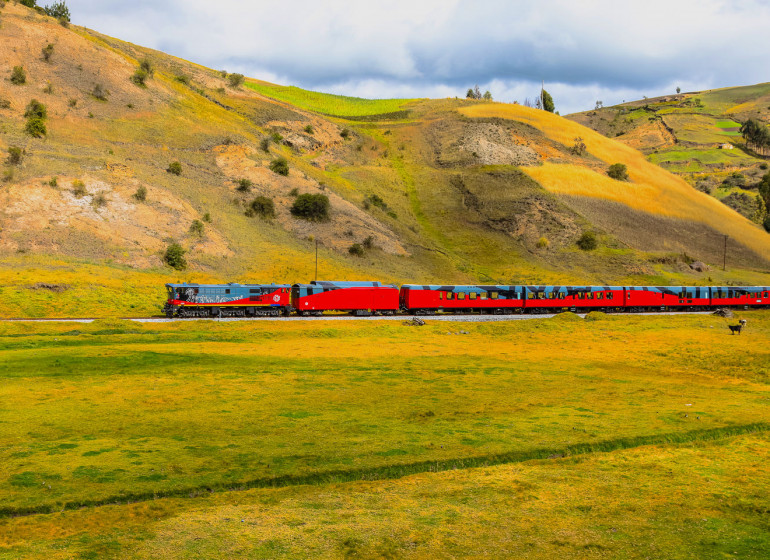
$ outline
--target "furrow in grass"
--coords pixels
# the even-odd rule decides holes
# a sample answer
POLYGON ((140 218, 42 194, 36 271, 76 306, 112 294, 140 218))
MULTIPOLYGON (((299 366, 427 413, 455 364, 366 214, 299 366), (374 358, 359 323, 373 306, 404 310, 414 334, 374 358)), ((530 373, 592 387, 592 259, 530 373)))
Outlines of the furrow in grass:
POLYGON ((593 453, 605 453, 651 445, 674 445, 717 440, 743 435, 770 431, 770 423, 761 422, 677 433, 660 434, 613 439, 590 443, 575 444, 559 448, 543 448, 505 453, 435 461, 425 461, 360 469, 338 470, 300 475, 287 475, 275 477, 262 477, 236 483, 231 482, 184 488, 137 493, 124 493, 111 497, 46 504, 30 507, 0 507, 0 518, 17 517, 108 505, 135 503, 162 498, 191 498, 215 492, 241 491, 258 488, 274 488, 294 486, 395 479, 416 474, 518 463, 535 460, 551 460, 593 453))

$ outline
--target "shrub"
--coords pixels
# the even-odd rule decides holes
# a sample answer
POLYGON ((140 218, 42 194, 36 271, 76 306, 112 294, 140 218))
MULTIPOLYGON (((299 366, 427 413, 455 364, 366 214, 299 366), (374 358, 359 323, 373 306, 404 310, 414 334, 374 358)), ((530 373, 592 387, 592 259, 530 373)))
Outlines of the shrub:
POLYGON ((267 138, 263 138, 260 142, 260 147, 265 153, 269 153, 270 139, 271 138, 265 137, 267 138))
POLYGON ((73 193, 75 197, 80 198, 86 195, 87 191, 84 182, 77 179, 72 182, 73 193))
POLYGON ((597 239, 595 234, 591 231, 585 231, 577 241, 577 245, 581 250, 588 251, 596 249, 598 245, 597 239))
POLYGON ((8 167, 10 168, 5 169, 3 173, 2 178, 3 182, 9 182, 13 180, 14 176, 14 168, 12 167, 8 167))
POLYGON ((49 43, 46 47, 42 48, 41 53, 44 61, 46 62, 50 62, 51 57, 54 51, 54 45, 49 43))
POLYGON ((273 131, 271 135, 271 139, 274 143, 278 144, 283 140, 283 136, 279 133, 277 131, 273 131))
POLYGON ((763 224, 764 229, 769 233, 770 233, 770 215, 769 215, 765 217, 763 224))
POLYGON ((58 178, 55 176, 48 181, 48 185, 51 187, 56 188, 58 185, 58 178))
POLYGON ((202 220, 207 223, 211 223, 213 221, 209 212, 207 212, 202 216, 202 220))
POLYGON ((548 248, 550 244, 549 240, 545 237, 540 237, 536 244, 536 247, 540 249, 544 249, 548 248))
POLYGON ((35 8, 36 6, 36 0, 20 0, 20 3, 25 6, 29 8, 35 8))
POLYGON ((101 192, 94 196, 92 200, 92 204, 96 210, 102 207, 107 205, 108 201, 104 193, 101 192))
POLYGON ((182 166, 180 162, 179 161, 175 161, 170 163, 166 171, 169 173, 179 176, 182 172, 182 166))
POLYGON ((284 176, 288 176, 289 170, 288 162, 284 157, 280 157, 270 162, 269 166, 270 170, 277 174, 284 176))
POLYGON ((44 120, 40 118, 35 117, 30 119, 29 118, 25 127, 25 131, 30 135, 37 138, 41 138, 47 134, 47 129, 44 120))
POLYGON ((130 78, 132 82, 136 85, 140 87, 146 87, 146 81, 148 77, 148 73, 141 68, 137 68, 133 75, 130 78))
POLYGON ((75 98, 70 98, 68 101, 68 105, 73 108, 77 106, 77 104, 78 100, 75 98))
POLYGON ((202 221, 195 219, 191 224, 188 232, 192 235, 202 236, 204 232, 204 225, 202 221))
POLYGON ((234 88, 238 88, 243 84, 245 79, 243 75, 238 73, 228 74, 227 79, 230 87, 234 88))
POLYGON ((322 194, 310 194, 306 193, 298 196, 295 200, 291 208, 291 214, 299 218, 311 221, 327 221, 329 218, 329 209, 330 205, 328 197, 322 194))
POLYGON ((11 75, 10 80, 12 84, 18 85, 22 85, 26 83, 26 72, 22 66, 14 66, 11 75))
POLYGON ((177 242, 173 242, 166 249, 163 259, 167 265, 177 270, 182 270, 187 267, 187 263, 184 257, 186 251, 177 242))
POLYGON ((345 128, 340 132, 340 136, 344 139, 348 139, 350 135, 350 133, 349 129, 345 128))
POLYGON ((52 94, 54 93, 54 89, 52 83, 49 81, 46 86, 43 90, 44 93, 48 94, 52 94))
POLYGON ((375 194, 367 196, 364 200, 364 208, 368 210, 370 206, 374 206, 379 208, 384 211, 388 209, 387 205, 383 199, 379 196, 375 194))
POLYGON ((363 247, 368 250, 371 250, 374 246, 374 240, 373 236, 367 236, 362 243, 363 247))
POLYGON ((763 162, 759 164, 759 169, 763 170, 767 170, 768 168, 768 163, 764 162, 763 162))
POLYGON ((9 99, 0 98, 0 109, 7 109, 11 107, 11 103, 9 99))
POLYGON ((627 165, 620 163, 616 163, 611 165, 608 169, 607 174, 612 178, 619 181, 628 181, 629 177, 627 171, 627 165))
POLYGON ((237 185, 236 190, 240 192, 244 192, 245 193, 250 191, 253 185, 252 181, 246 178, 242 178, 237 181, 237 185))
POLYGON ((66 22, 70 22, 70 14, 69 10, 64 1, 59 2, 55 2, 50 6, 46 6, 43 9, 46 14, 59 20, 60 24, 62 21, 66 22))
POLYGON ((295 187, 290 190, 289 195, 293 197, 297 197, 299 195, 299 191, 298 188, 295 187))
POLYGON ((311 134, 311 136, 314 132, 313 126, 309 124, 306 126, 305 126, 304 130, 307 134, 311 134))
POLYGON ((255 215, 264 218, 271 218, 275 217, 275 208, 273 200, 264 196, 257 196, 250 204, 248 213, 253 216, 255 215))
POLYGON ((140 69, 147 73, 148 78, 154 76, 154 66, 151 60, 147 58, 143 58, 140 62, 140 69))
POLYGON ((583 137, 575 137, 573 146, 570 148, 570 152, 578 156, 582 156, 586 150, 586 146, 582 138, 583 137))
POLYGON ((7 163, 10 165, 19 165, 23 162, 24 151, 21 147, 12 146, 8 148, 8 154, 7 163))
POLYGON ((107 99, 110 94, 110 92, 104 88, 102 84, 98 83, 94 85, 94 86, 91 92, 91 95, 98 100, 103 101, 107 101, 107 99))
POLYGON ((142 185, 137 188, 137 189, 133 195, 132 195, 134 199, 140 202, 142 202, 146 201, 147 195, 147 188, 142 185))
POLYGON ((45 105, 35 99, 32 99, 27 106, 24 115, 25 118, 38 118, 43 119, 47 118, 47 109, 45 105))
POLYGON ((175 76, 176 81, 185 85, 189 85, 189 79, 186 75, 180 74, 175 76))
POLYGON ((365 253, 364 249, 361 245, 357 243, 354 243, 349 247, 348 252, 352 255, 360 257, 363 257, 365 253))

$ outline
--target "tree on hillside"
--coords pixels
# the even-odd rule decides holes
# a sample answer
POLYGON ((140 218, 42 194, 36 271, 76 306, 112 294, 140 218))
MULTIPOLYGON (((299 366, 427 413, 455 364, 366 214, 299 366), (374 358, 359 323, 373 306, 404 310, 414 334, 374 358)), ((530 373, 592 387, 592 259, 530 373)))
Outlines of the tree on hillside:
POLYGON ((231 88, 238 88, 243 84, 245 79, 243 75, 238 73, 228 74, 227 80, 231 88))
POLYGON ((467 90, 466 97, 468 99, 473 99, 475 98, 474 93, 472 88, 470 88, 467 90))
POLYGON ((762 179, 758 185, 759 194, 765 203, 767 211, 770 212, 770 172, 765 174, 762 179))
POLYGON ((627 171, 627 165, 620 163, 615 163, 610 165, 607 172, 608 176, 616 180, 621 181, 628 181, 629 177, 627 171))
POLYGON ((70 22, 70 14, 69 10, 64 1, 59 2, 55 2, 50 6, 45 6, 43 9, 46 14, 59 20, 60 21, 70 22))
POLYGON ((487 101, 492 101, 492 96, 490 92, 490 91, 487 90, 483 95, 483 99, 487 101))
POLYGON ((175 242, 172 242, 167 248, 163 258, 164 262, 176 270, 182 270, 187 267, 187 263, 184 257, 185 251, 182 246, 175 242))
POLYGON ((752 148, 759 153, 763 153, 770 148, 770 131, 766 125, 756 119, 750 118, 741 125, 740 131, 748 146, 752 148))
POLYGON ((678 85, 676 88, 676 93, 679 94, 680 94, 681 90, 681 89, 678 85))
POLYGON ((552 96, 545 90, 543 88, 541 98, 542 96, 542 109, 549 112, 553 113, 555 108, 552 96))

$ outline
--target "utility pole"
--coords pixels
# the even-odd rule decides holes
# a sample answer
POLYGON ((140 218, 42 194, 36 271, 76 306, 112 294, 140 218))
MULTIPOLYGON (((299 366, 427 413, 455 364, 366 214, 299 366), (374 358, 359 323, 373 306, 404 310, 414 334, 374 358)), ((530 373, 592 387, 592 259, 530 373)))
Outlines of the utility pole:
POLYGON ((316 237, 315 242, 315 273, 314 280, 316 280, 317 282, 318 274, 318 241, 316 237))
POLYGON ((727 245, 728 235, 724 235, 724 241, 723 262, 723 271, 725 271, 726 267, 726 259, 727 245))

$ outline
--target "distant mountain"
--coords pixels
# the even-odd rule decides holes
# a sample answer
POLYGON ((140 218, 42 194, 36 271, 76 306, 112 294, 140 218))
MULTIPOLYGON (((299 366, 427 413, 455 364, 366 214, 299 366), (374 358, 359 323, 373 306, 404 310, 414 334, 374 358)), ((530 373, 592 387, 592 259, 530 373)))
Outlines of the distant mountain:
POLYGON ((232 75, 57 21, 17 4, 4 4, 0 56, 5 73, 0 86, 0 151, 9 157, 0 169, 0 270, 4 279, 0 315, 135 314, 154 310, 162 296, 162 284, 168 280, 307 281, 315 277, 315 251, 318 246, 320 278, 463 283, 621 283, 768 282, 770 237, 753 223, 650 162, 637 150, 565 118, 522 106, 461 99, 429 100, 370 100, 305 91, 232 75), (291 212, 296 199, 303 194, 326 196, 329 201, 328 220, 308 221, 291 212), (721 264, 724 234, 729 236, 729 270, 698 273, 686 266, 692 258, 721 264), (185 249, 188 268, 180 272, 163 264, 164 252, 175 241, 185 249), (611 180, 605 172, 614 163, 626 164, 630 181, 611 180), (26 127, 43 112, 46 134, 35 138, 26 127), (596 250, 581 250, 576 243, 587 232, 599 239, 596 250), (22 66, 26 83, 12 83, 13 67, 22 66), (275 162, 286 159, 287 175, 275 162))

